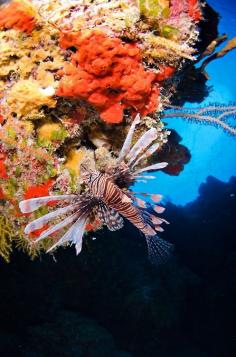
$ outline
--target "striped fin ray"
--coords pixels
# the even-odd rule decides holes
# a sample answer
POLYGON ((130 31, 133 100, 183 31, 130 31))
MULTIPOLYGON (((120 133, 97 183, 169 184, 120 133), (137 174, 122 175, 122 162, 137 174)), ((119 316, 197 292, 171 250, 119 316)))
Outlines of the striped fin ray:
MULTIPOLYGON (((163 232, 163 228, 159 226, 163 223, 169 224, 170 223, 166 220, 162 218, 158 217, 154 214, 152 214, 146 210, 148 207, 152 208, 155 212, 159 213, 163 213, 165 209, 164 207, 154 204, 152 204, 141 199, 133 195, 133 199, 137 206, 142 209, 140 211, 146 223, 156 230, 155 231, 163 232)), ((162 197, 161 195, 155 194, 145 194, 143 195, 147 197, 150 196, 151 200, 155 203, 161 201, 162 197)))
MULTIPOLYGON (((134 196, 133 195, 133 199, 140 208, 144 209, 148 207, 152 207, 153 210, 157 213, 163 213, 165 211, 165 207, 159 206, 160 205, 150 203, 143 200, 134 196)), ((150 197, 153 202, 156 203, 162 200, 162 196, 155 194, 150 194, 150 197)))
POLYGON ((146 176, 142 175, 138 176, 140 175, 136 176, 135 174, 135 179, 142 179, 149 180, 156 179, 156 176, 146 176))
POLYGON ((165 210, 165 208, 161 206, 157 205, 153 205, 155 206, 152 206, 153 210, 158 213, 163 213, 165 210))
POLYGON ((82 222, 80 224, 73 233, 72 238, 75 244, 76 251, 76 255, 77 255, 81 252, 82 248, 82 240, 85 230, 85 229, 87 222, 87 217, 83 217, 85 218, 82 218, 82 222))
POLYGON ((127 157, 128 160, 130 165, 138 156, 141 153, 155 140, 156 140, 158 132, 156 128, 151 128, 141 136, 134 146, 132 148, 128 154, 127 157))
POLYGON ((47 237, 52 234, 59 230, 60 230, 66 226, 72 223, 77 219, 79 218, 79 214, 80 213, 76 212, 75 213, 66 218, 57 224, 50 227, 46 230, 39 236, 35 242, 36 243, 47 237))
POLYGON ((165 219, 158 217, 155 215, 150 213, 146 210, 142 210, 142 214, 143 216, 147 222, 149 224, 154 226, 161 225, 163 222, 168 223, 170 223, 165 220, 165 219))
POLYGON ((88 211, 87 214, 81 214, 77 220, 70 228, 54 245, 48 249, 47 253, 64 244, 68 242, 69 242, 73 243, 77 245, 76 250, 77 254, 79 254, 80 250, 80 246, 82 246, 81 240, 84 233, 88 215, 88 211))
POLYGON ((87 211, 82 213, 81 217, 79 219, 74 225, 70 238, 71 242, 75 244, 76 251, 76 255, 77 255, 81 252, 82 246, 82 240, 85 230, 86 225, 88 221, 88 217, 90 212, 89 208, 87 211))
POLYGON ((133 136, 135 129, 136 125, 139 124, 141 119, 139 114, 138 114, 133 121, 126 138, 119 155, 117 163, 121 162, 123 160, 130 150, 131 145, 133 136))
POLYGON ((118 212, 113 209, 109 208, 105 205, 104 204, 100 204, 98 207, 98 213, 97 211, 100 220, 105 224, 110 231, 114 231, 118 230, 122 228, 124 223, 123 220, 123 219, 118 212))
POLYGON ((65 200, 72 200, 76 198, 78 196, 74 195, 54 195, 52 196, 48 196, 36 198, 28 199, 29 200, 24 200, 19 203, 19 207, 22 213, 29 213, 34 212, 34 211, 50 202, 54 201, 65 200))
POLYGON ((170 223, 166 220, 162 218, 158 217, 157 216, 152 214, 145 210, 142 210, 142 215, 146 223, 150 226, 157 232, 162 232, 165 230, 161 227, 162 223, 164 223, 168 224, 170 223))
POLYGON ((168 164, 167 162, 163 162, 155 164, 154 164, 138 170, 134 172, 136 173, 134 174, 139 174, 143 172, 150 171, 152 171, 157 170, 165 168, 168 164))
POLYGON ((156 203, 160 202, 163 198, 163 196, 159 194, 150 194, 150 197, 152 201, 156 203))
POLYGON ((138 207, 142 208, 144 208, 142 209, 147 208, 147 204, 146 201, 143 200, 139 198, 135 197, 134 196, 134 200, 138 207))
POLYGON ((149 157, 155 152, 156 152, 160 145, 158 144, 160 143, 156 143, 152 145, 151 144, 150 148, 147 149, 146 152, 142 155, 132 164, 131 168, 134 168, 141 160, 145 160, 149 157))
POLYGON ((132 194, 134 198, 136 198, 135 195, 140 195, 144 197, 150 197, 151 200, 155 203, 159 203, 163 198, 163 196, 159 194, 155 194, 142 192, 137 192, 131 191, 132 194))
POLYGON ((146 236, 146 240, 148 249, 148 253, 150 262, 156 265, 163 264, 167 262, 174 249, 174 245, 160 238, 156 235, 157 236, 146 236))
POLYGON ((24 231, 26 235, 27 234, 28 234, 43 227, 48 221, 61 215, 68 213, 68 212, 79 208, 79 204, 77 203, 61 208, 60 208, 41 217, 33 221, 26 226, 24 231))

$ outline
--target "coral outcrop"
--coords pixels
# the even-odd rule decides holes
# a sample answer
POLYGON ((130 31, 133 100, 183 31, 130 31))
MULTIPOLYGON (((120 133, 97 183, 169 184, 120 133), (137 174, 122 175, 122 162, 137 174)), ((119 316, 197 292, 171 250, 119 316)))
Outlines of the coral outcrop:
MULTIPOLYGON (((23 233, 29 219, 37 219, 53 211, 53 205, 49 204, 28 216, 19 212, 19 201, 45 195, 74 194, 79 195, 88 189, 81 176, 80 165, 87 160, 89 169, 110 172, 114 169, 124 141, 138 113, 141 120, 133 133, 132 148, 147 133, 141 143, 141 149, 136 154, 139 159, 137 169, 142 170, 143 165, 155 165, 159 159, 157 155, 151 155, 159 152, 168 139, 169 132, 161 120, 162 109, 174 92, 175 79, 184 69, 185 62, 194 60, 194 47, 198 38, 197 24, 202 15, 201 7, 198 1, 183 0, 181 7, 178 1, 160 0, 156 1, 116 0, 86 0, 82 2, 52 0, 48 1, 28 0, 13 0, 0 7, 0 213, 5 217, 12 217, 13 232, 15 227, 17 246, 27 252, 33 257, 42 250, 47 250, 50 245, 48 239, 35 244, 35 239, 47 228, 47 224, 27 236, 23 233)), ((86 226, 87 231, 100 229, 102 225, 94 213, 86 226)), ((118 184, 123 188, 127 188, 133 182, 127 174, 118 184)), ((56 231, 50 239, 54 245, 59 238, 56 231)))

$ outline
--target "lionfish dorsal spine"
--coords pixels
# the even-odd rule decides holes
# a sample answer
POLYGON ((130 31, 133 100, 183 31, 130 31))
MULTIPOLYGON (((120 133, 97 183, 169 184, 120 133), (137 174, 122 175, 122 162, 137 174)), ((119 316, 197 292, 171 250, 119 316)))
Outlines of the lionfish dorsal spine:
POLYGON ((153 141, 157 139, 157 135, 158 133, 156 128, 151 128, 140 137, 136 143, 132 148, 128 154, 127 157, 129 164, 130 164, 137 158, 139 154, 144 152, 144 151, 153 141))
POLYGON ((117 161, 117 163, 120 163, 126 156, 130 150, 132 142, 133 135, 135 130, 136 126, 140 123, 141 119, 139 114, 137 114, 137 115, 133 121, 130 128, 123 145, 118 158, 117 161))
POLYGON ((143 172, 152 171, 154 171, 159 170, 164 168, 169 164, 166 162, 162 162, 160 163, 154 164, 141 169, 136 170, 135 173, 135 174, 139 174, 143 172))
POLYGON ((138 158, 137 159, 133 164, 132 162, 131 168, 133 168, 141 161, 145 160, 149 157, 155 152, 157 151, 160 145, 158 144, 160 143, 156 143, 154 144, 148 149, 147 149, 145 153, 138 158))

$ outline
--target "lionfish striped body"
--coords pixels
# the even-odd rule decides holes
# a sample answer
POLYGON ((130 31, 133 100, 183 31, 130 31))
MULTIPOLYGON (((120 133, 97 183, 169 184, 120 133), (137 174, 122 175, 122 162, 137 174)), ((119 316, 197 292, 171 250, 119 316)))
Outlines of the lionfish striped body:
POLYGON ((156 233, 146 222, 143 218, 139 211, 137 207, 134 206, 132 200, 116 185, 112 182, 110 177, 104 174, 95 171, 92 175, 93 179, 88 185, 92 196, 102 200, 105 205, 110 208, 114 210, 120 214, 128 220, 142 232, 146 235, 155 235, 156 233))
MULTIPOLYGON (((144 160, 152 154, 158 148, 158 144, 154 143, 157 137, 157 129, 151 128, 143 135, 131 149, 132 138, 136 125, 141 121, 138 115, 132 124, 117 160, 117 165, 113 168, 112 172, 102 173, 95 170, 90 170, 83 162, 81 165, 81 176, 82 180, 86 186, 86 191, 79 195, 59 195, 36 198, 27 200, 20 202, 20 208, 23 213, 30 213, 47 204, 53 201, 62 202, 66 205, 35 220, 27 225, 24 232, 28 234, 43 227, 51 220, 57 220, 58 222, 47 229, 40 235, 36 242, 48 237, 54 233, 69 225, 72 225, 66 232, 48 251, 52 250, 59 246, 69 242, 75 245, 77 254, 81 251, 82 245, 82 239, 86 225, 89 221, 91 214, 95 214, 102 224, 106 226, 109 230, 114 231, 123 227, 123 218, 127 219, 145 235, 150 259, 157 264, 166 261, 172 248, 171 244, 163 240, 157 236, 157 231, 162 231, 161 224, 166 221, 149 212, 145 201, 139 199, 127 188, 123 188, 118 184, 121 182, 134 182, 138 178, 143 178, 142 172, 156 170, 165 167, 168 163, 162 163, 156 164, 140 169, 135 168, 140 161, 144 160)), ((162 213, 165 209, 156 205, 151 208, 158 213, 162 213)), ((157 202, 161 201, 161 196, 157 195, 151 195, 152 201, 157 202)), ((145 176, 147 179, 153 177, 145 176)))

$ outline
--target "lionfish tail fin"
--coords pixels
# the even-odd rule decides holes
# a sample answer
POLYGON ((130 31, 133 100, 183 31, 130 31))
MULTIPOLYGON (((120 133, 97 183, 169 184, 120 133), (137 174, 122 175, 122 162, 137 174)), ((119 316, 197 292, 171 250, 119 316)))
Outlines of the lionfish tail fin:
POLYGON ((148 249, 148 254, 150 262, 155 265, 160 265, 166 263, 169 259, 172 254, 174 249, 174 245, 160 238, 156 235, 154 236, 146 236, 146 240, 148 249))

